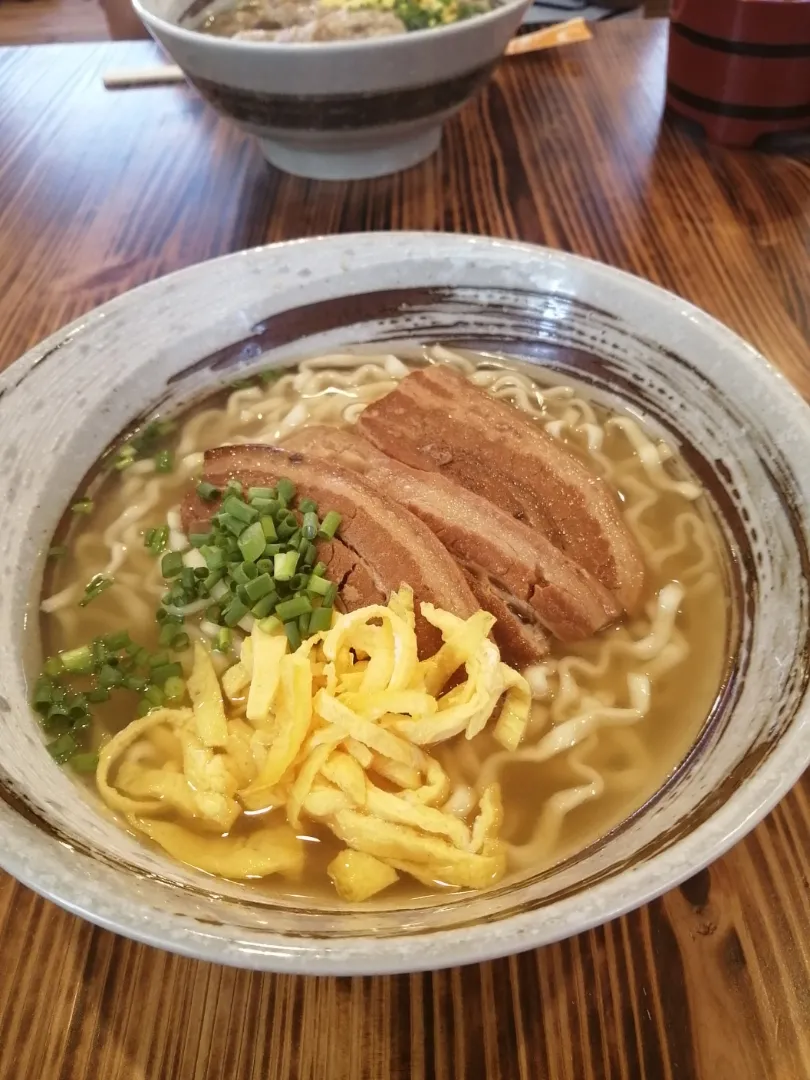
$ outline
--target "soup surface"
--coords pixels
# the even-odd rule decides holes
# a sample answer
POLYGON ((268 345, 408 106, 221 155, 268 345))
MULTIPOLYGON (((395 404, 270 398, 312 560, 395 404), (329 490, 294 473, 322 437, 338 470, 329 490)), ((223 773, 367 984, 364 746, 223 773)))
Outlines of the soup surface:
POLYGON ((226 6, 215 4, 188 23, 192 28, 207 34, 247 41, 296 42, 322 42, 391 36, 453 23, 490 11, 496 6, 495 0, 238 0, 226 6))
MULTIPOLYGON (((700 488, 665 444, 628 414, 610 414, 548 374, 498 357, 451 352, 440 347, 403 355, 329 355, 302 362, 294 371, 257 376, 191 408, 171 423, 160 419, 129 437, 103 463, 77 495, 55 541, 44 583, 41 634, 47 661, 36 704, 56 757, 94 787, 99 753, 125 729, 135 733, 134 718, 146 726, 109 762, 104 781, 128 802, 109 804, 120 810, 121 825, 151 837, 182 860, 228 877, 256 878, 261 887, 287 897, 331 893, 327 867, 345 899, 365 899, 376 887, 353 889, 358 876, 413 899, 450 886, 482 887, 506 875, 533 873, 587 847, 642 805, 678 767, 704 724, 725 678, 730 624, 726 555, 700 488), (362 642, 377 635, 381 641, 388 617, 352 598, 352 573, 340 574, 328 555, 357 527, 358 515, 342 514, 331 541, 326 517, 343 496, 327 486, 314 511, 301 501, 301 482, 290 527, 305 527, 309 511, 327 532, 318 532, 318 553, 325 559, 325 586, 307 576, 323 565, 312 551, 306 574, 313 606, 281 624, 259 597, 256 608, 241 612, 245 588, 232 582, 233 592, 217 603, 215 586, 197 601, 210 568, 195 554, 211 552, 196 520, 227 504, 205 504, 216 459, 203 452, 225 446, 290 445, 290 468, 329 468, 340 458, 341 476, 353 469, 362 484, 385 483, 374 469, 393 469, 396 478, 381 497, 406 503, 409 478, 423 485, 409 505, 451 550, 476 598, 491 592, 503 682, 494 684, 477 734, 470 727, 444 738, 416 740, 410 761, 423 779, 410 781, 401 767, 380 768, 373 789, 392 828, 406 830, 408 844, 441 836, 441 843, 475 850, 480 858, 497 852, 498 871, 392 852, 374 836, 364 843, 332 817, 292 816, 304 855, 279 873, 228 870, 229 863, 197 857, 182 837, 249 841, 253 833, 289 819, 289 785, 282 796, 243 798, 235 821, 186 812, 164 787, 149 787, 143 776, 170 773, 198 794, 200 790, 239 802, 231 788, 208 789, 190 777, 188 746, 158 728, 146 729, 157 711, 195 709, 195 649, 205 651, 222 685, 245 663, 244 641, 263 639, 256 624, 293 652, 319 605, 370 611, 360 638, 345 637, 349 690, 365 684, 372 650, 362 642), (460 483, 445 455, 436 451, 437 472, 415 471, 405 447, 380 449, 389 423, 384 405, 412 371, 458 372, 467 383, 514 409, 515 423, 526 418, 606 491, 644 577, 637 575, 638 595, 622 603, 577 563, 576 573, 609 612, 600 611, 593 634, 578 624, 573 631, 548 600, 530 606, 508 582, 508 571, 492 573, 484 554, 459 554, 458 542, 417 505, 433 484, 460 483), (424 803, 442 817, 396 818, 429 786, 431 761, 446 775, 441 799, 424 803), (504 713, 493 727, 504 699, 520 714, 521 686, 528 687, 525 716, 518 736, 503 737, 504 713), (342 451, 337 433, 355 438, 357 430, 377 443, 361 463, 342 451), (70 708, 53 706, 44 685, 71 687, 80 699, 70 708), (477 842, 475 821, 488 818, 488 791, 502 804, 502 824, 481 824, 477 842), (143 825, 146 801, 161 803, 154 818, 163 824, 143 825), (333 867, 347 851, 361 853, 344 874, 333 867), (395 814, 388 814, 383 796, 400 798, 395 814), (182 840, 158 832, 174 822, 182 840), (510 619, 513 637, 499 636, 510 619)), ((430 586, 417 580, 403 580, 415 593, 420 671, 428 671, 426 657, 444 648, 445 662, 450 632, 420 623, 419 602, 430 586)), ((566 548, 565 559, 594 557, 595 576, 604 553, 598 543, 577 547, 581 538, 550 525, 547 546, 566 548)), ((227 721, 253 741, 245 688, 221 692, 227 721)), ((480 676, 481 649, 493 649, 484 624, 465 684, 444 686, 438 717, 480 676)), ((382 727, 410 739, 416 708, 404 719, 380 714, 382 727)), ((482 519, 480 539, 506 528, 501 506, 482 519)), ((372 768, 370 753, 347 738, 351 768, 372 768)), ((474 462, 481 474, 464 482, 483 488, 504 464, 474 462)), ((351 779, 320 774, 323 793, 351 790, 351 779)), ((264 495, 279 495, 254 483, 252 464, 241 495, 248 506, 248 485, 261 506, 264 495)), ((477 602, 447 619, 472 625, 477 602)), ((318 656, 311 666, 314 689, 330 656, 318 656)), ((395 592, 391 625, 408 621, 395 592)), ((415 523, 406 548, 418 552, 422 525, 415 523)), ((275 583, 281 605, 290 582, 275 583)), ((461 502, 466 520, 478 504, 461 502)), ((378 822, 370 802, 363 820, 378 822)), ((208 750, 208 763, 227 751, 208 750)), ((543 531, 532 521, 514 527, 543 531)))

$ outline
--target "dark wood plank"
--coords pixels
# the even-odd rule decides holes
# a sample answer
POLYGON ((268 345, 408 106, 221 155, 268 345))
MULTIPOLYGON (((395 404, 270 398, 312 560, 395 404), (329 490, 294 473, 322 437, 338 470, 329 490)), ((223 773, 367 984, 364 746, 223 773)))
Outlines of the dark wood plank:
MULTIPOLYGON (((661 121, 666 46, 664 25, 631 23, 600 27, 594 43, 509 62, 486 94, 451 125, 439 157, 404 175, 351 186, 304 182, 268 170, 254 146, 216 118, 185 88, 108 93, 101 88, 101 72, 153 58, 148 44, 0 50, 0 367, 60 324, 138 283, 205 258, 262 242, 327 232, 389 228, 447 229, 516 237, 591 255, 659 282, 704 307, 755 342, 810 397, 809 311, 806 286, 810 214, 810 168, 801 158, 731 154, 702 147, 661 121)), ((5 1080, 201 1080, 207 1076, 235 1080, 480 1080, 804 1080, 810 1073, 810 783, 806 778, 751 837, 697 877, 640 912, 561 945, 509 960, 445 973, 373 980, 280 978, 225 970, 163 954, 93 929, 0 876, 0 1079, 5 1080)))

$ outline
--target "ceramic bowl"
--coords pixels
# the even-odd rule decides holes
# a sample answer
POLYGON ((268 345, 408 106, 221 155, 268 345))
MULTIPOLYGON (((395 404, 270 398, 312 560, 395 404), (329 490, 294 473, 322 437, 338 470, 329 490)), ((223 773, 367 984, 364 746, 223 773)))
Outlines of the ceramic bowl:
POLYGON ((810 709, 808 705, 808 503, 810 499, 810 412, 782 377, 738 337, 689 304, 631 276, 569 255, 505 241, 444 235, 395 233, 307 240, 241 253, 187 269, 126 294, 65 328, 13 365, 0 379, 0 736, 0 864, 53 901, 105 927, 161 947, 208 960, 259 969, 342 974, 414 970, 488 959, 570 936, 639 905, 695 873, 749 831, 793 784, 810 761, 810 709), (221 882, 173 862, 131 838, 49 758, 27 703, 26 674, 39 666, 36 609, 44 558, 53 528, 88 468, 122 429, 152 408, 181 404, 253 370, 361 343, 406 340, 500 349, 552 368, 557 378, 583 384, 597 400, 634 410, 678 447, 704 482, 735 554, 733 591, 737 625, 731 678, 689 756, 656 796, 598 843, 557 866, 516 883, 407 910, 390 901, 353 911, 332 902, 285 905, 245 885, 221 882))
POLYGON ((385 38, 325 43, 271 43, 239 42, 200 33, 178 26, 207 7, 207 0, 133 0, 134 8, 150 32, 180 66, 192 84, 218 111, 258 138, 263 152, 269 162, 285 171, 305 177, 330 180, 360 179, 391 173, 416 165, 439 147, 442 124, 484 85, 518 26, 529 0, 508 0, 491 12, 448 26, 385 38))

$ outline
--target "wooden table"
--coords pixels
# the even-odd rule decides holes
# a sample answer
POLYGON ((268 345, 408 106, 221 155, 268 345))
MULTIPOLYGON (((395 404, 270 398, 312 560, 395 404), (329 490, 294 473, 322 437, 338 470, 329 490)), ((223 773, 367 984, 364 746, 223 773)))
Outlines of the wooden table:
MULTIPOLYGON (((64 322, 142 281, 211 256, 270 241, 321 233, 389 228, 452 230, 516 237, 593 256, 659 282, 706 308, 756 343, 809 396, 810 166, 806 159, 741 155, 703 148, 661 121, 666 45, 665 24, 631 23, 600 28, 594 43, 507 62, 486 94, 449 127, 440 156, 405 175, 346 186, 302 182, 267 169, 254 145, 215 117, 190 90, 179 88, 106 93, 100 84, 103 70, 153 60, 151 45, 59 46, 0 51, 0 367, 64 322)), ((810 1071, 810 784, 806 778, 751 836, 710 869, 637 913, 561 945, 500 962, 430 975, 366 980, 275 977, 223 969, 157 952, 93 928, 0 876, 0 1079, 43 1080, 150 1078, 157 1080, 349 1080, 563 1080, 806 1080, 810 1071)))

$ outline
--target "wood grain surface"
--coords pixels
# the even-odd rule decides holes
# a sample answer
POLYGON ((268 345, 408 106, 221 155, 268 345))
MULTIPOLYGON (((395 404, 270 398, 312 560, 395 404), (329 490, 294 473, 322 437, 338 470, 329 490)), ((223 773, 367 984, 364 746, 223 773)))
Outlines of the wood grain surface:
MULTIPOLYGON (((631 23, 600 27, 593 43, 507 62, 486 94, 450 125, 439 156, 402 176, 350 185, 303 182, 268 169, 253 144, 218 119, 186 88, 104 92, 102 72, 155 59, 150 44, 0 49, 0 368, 57 326, 132 286, 210 256, 270 241, 337 231, 395 228, 465 231, 515 237, 593 256, 651 279, 699 304, 752 340, 810 397, 808 246, 810 239, 810 165, 808 158, 738 154, 709 149, 661 120, 666 50, 665 24, 631 23)), ((552 948, 504 961, 431 975, 366 980, 275 977, 228 970, 163 954, 90 927, 0 875, 0 1079, 5 1080, 204 1080, 642 1080, 806 1080, 810 1075, 810 786, 806 777, 754 833, 708 870, 632 916, 552 948)))

